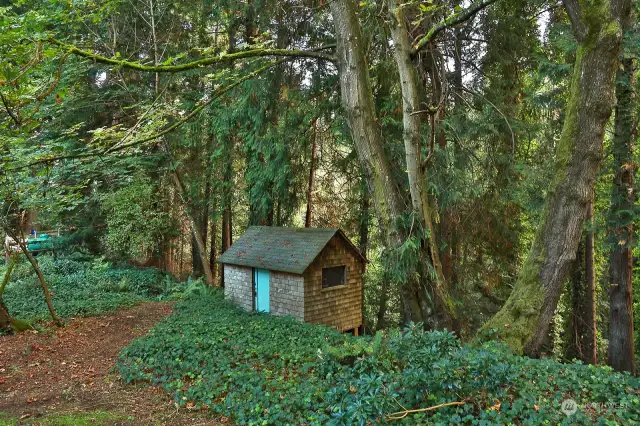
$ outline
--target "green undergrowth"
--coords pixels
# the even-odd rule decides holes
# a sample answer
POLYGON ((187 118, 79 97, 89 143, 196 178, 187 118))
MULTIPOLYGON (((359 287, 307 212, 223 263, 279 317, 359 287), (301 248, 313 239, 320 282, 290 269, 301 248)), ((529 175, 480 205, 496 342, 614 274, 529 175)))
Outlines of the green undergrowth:
POLYGON ((364 425, 390 422, 408 424, 519 424, 633 424, 640 421, 639 380, 613 372, 608 368, 559 363, 551 360, 535 360, 512 355, 503 344, 496 342, 473 345, 462 344, 453 334, 445 332, 425 332, 418 326, 369 338, 353 338, 322 326, 304 324, 291 319, 241 311, 225 301, 219 292, 202 288, 198 293, 179 302, 174 312, 147 335, 133 342, 121 352, 117 367, 126 381, 147 381, 161 386, 173 395, 178 405, 205 409, 230 417, 238 424, 307 424, 364 425), (462 402, 462 405, 411 413, 400 419, 390 419, 394 413, 430 407, 448 402, 462 402), (566 398, 575 400, 579 409, 571 417, 562 412, 561 405, 566 398))
POLYGON ((104 411, 96 411, 85 413, 53 414, 36 418, 28 417, 20 419, 6 415, 0 412, 0 426, 28 425, 49 426, 73 426, 106 425, 122 424, 123 418, 115 414, 104 411))
MULTIPOLYGON (((75 260, 70 258, 54 258, 47 256, 39 256, 38 262, 52 294, 52 301, 57 314, 63 318, 97 315, 110 312, 118 308, 131 306, 142 301, 156 300, 167 297, 182 290, 185 285, 177 284, 156 268, 137 268, 129 266, 116 266, 100 258, 75 260)), ((37 277, 25 259, 21 259, 14 271, 3 295, 3 299, 12 315, 16 318, 31 321, 46 320, 50 318, 37 277)), ((5 272, 0 267, 0 275, 5 272)))

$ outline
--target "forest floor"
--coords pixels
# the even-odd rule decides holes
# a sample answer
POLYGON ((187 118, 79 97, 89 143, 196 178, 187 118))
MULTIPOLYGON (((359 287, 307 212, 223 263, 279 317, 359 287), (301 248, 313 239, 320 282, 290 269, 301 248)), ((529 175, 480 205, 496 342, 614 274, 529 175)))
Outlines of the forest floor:
POLYGON ((165 302, 150 302, 119 310, 109 315, 72 319, 63 329, 49 325, 41 332, 26 332, 10 336, 0 336, 0 426, 7 424, 57 425, 68 424, 72 425, 91 424, 125 425, 134 424, 198 425, 227 424, 226 418, 213 420, 204 412, 183 409, 177 410, 170 396, 163 389, 145 384, 138 385, 124 384, 114 367, 118 352, 132 340, 144 334, 158 322, 172 311, 172 304, 165 302))

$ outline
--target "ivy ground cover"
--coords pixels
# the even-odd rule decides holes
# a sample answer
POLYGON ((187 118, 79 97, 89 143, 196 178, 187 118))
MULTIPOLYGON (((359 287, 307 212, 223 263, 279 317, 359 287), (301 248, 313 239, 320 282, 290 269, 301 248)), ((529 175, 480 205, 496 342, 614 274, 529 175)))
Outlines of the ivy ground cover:
MULTIPOLYGON (((151 301, 168 297, 186 287, 176 283, 156 268, 139 268, 123 265, 117 266, 98 258, 93 258, 76 260, 68 257, 53 258, 48 256, 40 256, 38 262, 51 292, 53 304, 57 314, 63 318, 98 315, 110 312, 122 307, 129 307, 143 301, 151 301)), ((38 279, 28 263, 22 259, 15 269, 4 293, 3 298, 11 314, 16 318, 29 321, 48 320, 49 315, 38 279)), ((4 267, 0 267, 0 276, 4 276, 4 267)))
POLYGON ((474 345, 462 344, 453 334, 445 332, 425 332, 419 327, 377 335, 373 338, 356 338, 340 334, 326 327, 304 324, 291 319, 241 311, 225 301, 219 292, 202 288, 175 305, 175 312, 147 335, 134 341, 121 352, 117 367, 126 381, 146 381, 159 385, 172 394, 177 405, 208 410, 216 414, 228 416, 237 424, 310 425, 314 424, 357 425, 386 423, 425 424, 568 424, 634 424, 640 421, 640 384, 638 379, 612 372, 609 368, 559 363, 552 360, 535 360, 512 355, 502 344, 495 342, 474 345), (563 410, 566 400, 575 401, 575 412, 563 410), (413 411, 451 402, 460 403, 431 410, 413 411))

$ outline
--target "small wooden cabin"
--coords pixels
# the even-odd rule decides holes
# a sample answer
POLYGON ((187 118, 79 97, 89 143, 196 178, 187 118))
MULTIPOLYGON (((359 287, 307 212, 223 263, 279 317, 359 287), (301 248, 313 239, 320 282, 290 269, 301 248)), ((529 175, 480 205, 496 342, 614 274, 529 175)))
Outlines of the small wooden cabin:
POLYGON ((340 229, 270 227, 252 226, 218 259, 224 266, 224 289, 226 297, 248 311, 262 311, 277 315, 290 315, 304 322, 322 324, 358 334, 362 325, 363 277, 366 260, 340 229))

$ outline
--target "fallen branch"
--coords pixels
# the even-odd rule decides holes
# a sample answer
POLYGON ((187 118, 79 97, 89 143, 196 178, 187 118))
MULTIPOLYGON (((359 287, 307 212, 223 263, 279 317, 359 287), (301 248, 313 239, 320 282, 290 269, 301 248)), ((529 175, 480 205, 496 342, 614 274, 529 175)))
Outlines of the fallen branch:
POLYGON ((404 418, 410 414, 435 410, 439 408, 450 406, 464 405, 466 403, 458 400, 454 402, 445 403, 425 408, 417 409, 410 410, 406 409, 402 411, 393 413, 386 415, 387 420, 399 420, 404 418))

